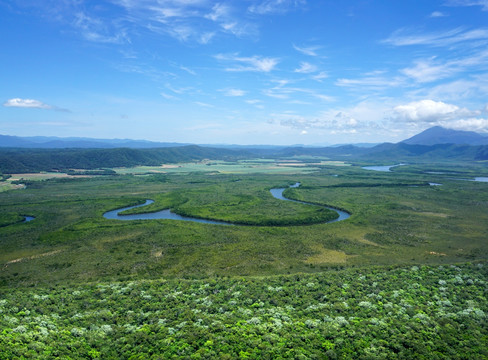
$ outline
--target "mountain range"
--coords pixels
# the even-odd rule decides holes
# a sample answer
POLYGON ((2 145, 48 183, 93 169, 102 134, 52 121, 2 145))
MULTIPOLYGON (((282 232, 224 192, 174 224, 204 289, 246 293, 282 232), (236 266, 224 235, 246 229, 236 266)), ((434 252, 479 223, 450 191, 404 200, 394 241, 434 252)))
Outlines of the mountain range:
MULTIPOLYGON (((33 137, 23 137, 4 135, 0 135, 0 147, 17 148, 58 149, 64 148, 95 149, 123 148, 142 149, 186 146, 191 144, 187 143, 165 142, 156 142, 144 140, 120 139, 98 139, 79 137, 72 137, 66 138, 37 136, 33 137)), ((488 136, 474 132, 448 129, 436 126, 428 129, 408 139, 402 141, 403 144, 419 145, 453 144, 468 145, 488 145, 488 136)), ((290 146, 262 145, 242 145, 210 144, 199 144, 200 146, 218 148, 225 148, 237 150, 254 149, 276 150, 290 147, 297 148, 322 148, 326 146, 303 146, 298 145, 290 146)), ((352 145, 359 148, 372 148, 379 144, 362 144, 333 145, 329 147, 342 147, 348 145, 352 145)))

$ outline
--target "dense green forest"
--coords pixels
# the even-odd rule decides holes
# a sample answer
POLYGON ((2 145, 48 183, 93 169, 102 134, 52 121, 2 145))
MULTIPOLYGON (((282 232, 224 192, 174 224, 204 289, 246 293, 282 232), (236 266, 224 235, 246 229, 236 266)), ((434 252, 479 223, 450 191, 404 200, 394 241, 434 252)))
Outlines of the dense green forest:
POLYGON ((103 282, 23 289, 2 290, 0 302, 0 350, 0 359, 31 358, 113 359, 117 358, 134 359, 278 359, 488 359, 488 329, 487 325, 488 305, 487 291, 488 263, 477 262, 472 264, 441 266, 380 267, 328 271, 323 273, 286 275, 260 278, 251 277, 213 278, 202 280, 163 280, 119 282, 103 282))
POLYGON ((488 329, 487 309, 488 209, 488 183, 468 180, 488 174, 485 163, 418 163, 395 167, 392 172, 367 171, 358 166, 321 165, 314 159, 316 171, 291 174, 218 173, 209 165, 207 171, 189 173, 93 176, 27 182, 27 188, 0 192, 0 358, 232 358, 457 359, 488 358, 486 348, 488 329), (238 225, 226 226, 167 220, 144 220, 124 221, 104 219, 104 212, 141 203, 150 198, 154 203, 130 212, 151 212, 169 208, 182 215, 231 222, 238 225), (352 214, 345 222, 325 223, 324 205, 343 209, 352 214), (285 190, 286 197, 315 204, 311 205, 274 199, 269 190, 298 182, 302 186, 285 190), (23 222, 25 216, 35 217, 32 221, 23 222))

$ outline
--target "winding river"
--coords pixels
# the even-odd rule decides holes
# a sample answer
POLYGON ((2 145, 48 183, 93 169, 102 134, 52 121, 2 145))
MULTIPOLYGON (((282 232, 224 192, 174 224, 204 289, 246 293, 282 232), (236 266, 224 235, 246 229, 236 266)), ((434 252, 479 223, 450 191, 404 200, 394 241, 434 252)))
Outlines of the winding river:
MULTIPOLYGON (((102 215, 107 219, 126 220, 145 220, 164 219, 186 221, 198 222, 202 223, 232 226, 236 224, 228 222, 211 220, 182 216, 174 213, 169 209, 151 213, 134 214, 126 215, 118 215, 122 212, 131 209, 146 206, 155 202, 152 200, 148 200, 143 204, 126 207, 106 212, 102 215)), ((307 202, 299 201, 287 198, 283 196, 283 193, 286 188, 274 188, 270 190, 273 197, 280 200, 297 202, 303 204, 316 205, 307 202)), ((331 210, 336 211, 339 215, 339 217, 326 223, 330 223, 345 220, 350 217, 350 213, 330 207, 325 207, 331 210)), ((290 186, 291 187, 296 187, 300 186, 300 182, 290 186)))

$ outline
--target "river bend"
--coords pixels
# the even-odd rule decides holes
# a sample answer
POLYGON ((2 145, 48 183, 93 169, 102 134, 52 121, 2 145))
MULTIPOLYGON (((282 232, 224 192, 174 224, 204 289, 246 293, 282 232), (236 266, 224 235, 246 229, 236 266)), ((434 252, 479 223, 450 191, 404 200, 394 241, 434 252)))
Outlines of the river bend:
MULTIPOLYGON (((102 215, 107 219, 126 220, 145 220, 164 219, 184 221, 189 221, 209 224, 224 225, 237 225, 232 223, 228 222, 196 218, 178 215, 179 214, 174 213, 169 209, 151 213, 132 214, 126 215, 120 215, 121 212, 131 209, 146 206, 155 202, 152 200, 147 200, 144 204, 126 207, 106 212, 102 215)), ((286 188, 274 188, 270 190, 273 197, 280 200, 297 202, 299 203, 318 206, 316 204, 290 199, 283 196, 283 193, 286 188)), ((324 206, 326 208, 334 211, 338 213, 339 217, 327 222, 328 223, 336 222, 345 220, 350 217, 350 214, 344 211, 335 208, 324 206)), ((290 186, 291 187, 296 187, 300 186, 300 182, 290 186)))

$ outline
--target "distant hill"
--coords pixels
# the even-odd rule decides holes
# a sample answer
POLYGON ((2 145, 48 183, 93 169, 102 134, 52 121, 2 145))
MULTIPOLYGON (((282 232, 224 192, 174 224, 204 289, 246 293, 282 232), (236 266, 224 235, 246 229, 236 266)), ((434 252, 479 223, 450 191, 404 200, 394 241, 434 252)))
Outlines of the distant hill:
POLYGON ((234 160, 254 156, 246 152, 224 149, 207 148, 191 145, 191 146, 145 149, 118 148, 114 149, 0 149, 0 173, 8 174, 13 173, 48 171, 65 171, 71 169, 84 169, 84 170, 105 168, 138 166, 139 165, 156 166, 166 163, 189 162, 210 159, 234 160))
POLYGON ((473 161, 488 160, 488 145, 481 145, 477 146, 457 144, 446 144, 424 145, 409 144, 402 142, 396 144, 388 143, 382 144, 361 153, 358 158, 370 160, 390 161, 393 160, 400 162, 417 161, 443 161, 447 160, 468 161, 473 161))
POLYGON ((150 148, 173 147, 191 145, 186 143, 159 142, 155 142, 144 140, 118 139, 97 139, 72 137, 68 138, 48 137, 39 136, 33 137, 23 137, 4 135, 0 135, 0 147, 19 148, 55 149, 70 148, 89 148, 93 149, 100 148, 133 148, 137 149, 150 148))
POLYGON ((434 126, 406 140, 402 141, 402 143, 413 145, 425 145, 448 144, 477 145, 488 145, 488 136, 477 133, 476 132, 448 129, 438 126, 434 126))

